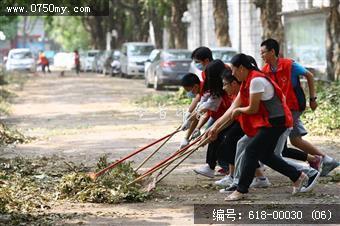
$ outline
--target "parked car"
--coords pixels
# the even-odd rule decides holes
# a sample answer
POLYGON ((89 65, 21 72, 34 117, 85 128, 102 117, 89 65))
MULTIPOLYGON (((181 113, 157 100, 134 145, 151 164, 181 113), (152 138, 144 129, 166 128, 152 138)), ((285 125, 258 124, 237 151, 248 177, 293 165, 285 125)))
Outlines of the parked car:
POLYGON ((99 63, 100 59, 104 53, 104 51, 99 51, 95 56, 93 62, 92 60, 92 64, 91 71, 97 73, 101 73, 100 68, 98 67, 100 67, 99 63))
POLYGON ((151 64, 151 62, 153 62, 157 55, 160 51, 160 49, 155 49, 153 50, 152 50, 149 56, 144 65, 144 78, 148 76, 149 69, 148 71, 148 69, 151 64))
POLYGON ((36 70, 36 62, 34 58, 33 54, 29 49, 23 48, 19 48, 17 49, 11 49, 8 54, 8 56, 6 62, 6 70, 8 71, 21 70, 27 70, 31 72, 35 72, 36 70))
POLYGON ((90 51, 86 51, 85 54, 84 58, 80 58, 81 70, 84 71, 92 71, 92 65, 94 60, 96 56, 100 51, 98 50, 88 50, 90 51))
POLYGON ((111 73, 111 63, 113 60, 113 52, 111 51, 104 51, 100 56, 98 59, 97 66, 97 71, 98 73, 109 74, 111 73))
POLYGON ((54 66, 57 67, 63 68, 69 70, 70 70, 76 67, 75 66, 74 53, 72 52, 59 52, 55 54, 53 58, 54 60, 54 66))
MULTIPOLYGON (((223 61, 224 63, 228 64, 233 56, 237 54, 237 52, 235 49, 228 47, 221 47, 217 48, 211 48, 213 59, 219 59, 223 61)), ((201 75, 202 71, 196 67, 195 63, 193 60, 190 65, 189 73, 190 72, 196 74, 200 79, 201 80, 202 80, 201 75)))
POLYGON ((120 60, 121 64, 121 71, 122 77, 129 77, 136 76, 143 77, 144 75, 144 65, 151 51, 155 48, 153 44, 142 42, 127 42, 122 45, 120 60))
POLYGON ((159 90, 164 86, 171 85, 180 85, 182 77, 188 72, 190 66, 191 58, 191 51, 184 49, 169 49, 165 50, 160 50, 148 68, 148 73, 146 77, 145 76, 145 81, 146 87, 154 87, 154 89, 159 90))

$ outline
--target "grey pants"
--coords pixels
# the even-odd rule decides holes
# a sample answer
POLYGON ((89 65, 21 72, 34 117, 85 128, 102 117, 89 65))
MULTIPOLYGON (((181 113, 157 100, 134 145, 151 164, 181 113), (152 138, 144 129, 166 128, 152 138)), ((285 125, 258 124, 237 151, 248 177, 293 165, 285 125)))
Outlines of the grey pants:
MULTIPOLYGON (((274 153, 282 158, 289 164, 293 166, 299 171, 306 173, 308 177, 315 175, 318 171, 310 167, 299 163, 290 159, 282 157, 282 154, 283 148, 288 137, 291 131, 291 128, 289 128, 281 135, 275 148, 274 153)), ((241 174, 241 170, 243 166, 244 162, 244 156, 245 150, 247 146, 252 139, 253 138, 246 136, 248 135, 245 135, 238 141, 237 146, 235 158, 235 165, 234 178, 232 186, 237 186, 241 174)))

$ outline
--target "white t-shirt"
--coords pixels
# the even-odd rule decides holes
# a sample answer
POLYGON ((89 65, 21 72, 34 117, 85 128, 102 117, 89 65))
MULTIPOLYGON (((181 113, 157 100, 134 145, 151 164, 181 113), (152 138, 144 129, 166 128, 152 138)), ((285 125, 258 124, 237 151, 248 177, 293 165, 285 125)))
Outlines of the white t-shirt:
POLYGON ((263 101, 271 99, 274 95, 274 88, 272 84, 266 79, 261 77, 257 77, 253 79, 252 78, 250 85, 250 94, 261 93, 262 93, 261 100, 263 100, 263 101))

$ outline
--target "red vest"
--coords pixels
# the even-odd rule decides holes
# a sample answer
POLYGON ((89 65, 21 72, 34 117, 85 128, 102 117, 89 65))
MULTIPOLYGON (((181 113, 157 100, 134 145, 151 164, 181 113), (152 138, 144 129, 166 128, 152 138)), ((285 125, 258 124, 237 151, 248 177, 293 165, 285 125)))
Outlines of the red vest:
POLYGON ((224 93, 221 98, 222 98, 221 104, 220 105, 217 110, 218 111, 214 111, 208 110, 208 115, 214 119, 216 120, 222 116, 227 110, 231 105, 233 101, 232 97, 231 97, 226 93, 224 93))
MULTIPOLYGON (((287 128, 292 127, 293 121, 291 113, 285 101, 285 97, 279 87, 273 80, 266 76, 262 73, 258 71, 253 70, 249 72, 246 80, 242 82, 240 89, 241 107, 245 107, 249 106, 250 95, 249 93, 250 83, 252 79, 258 77, 262 77, 266 78, 270 81, 273 86, 275 91, 275 95, 277 95, 283 105, 284 110, 285 114, 285 125, 287 128)), ((269 122, 269 114, 263 102, 261 100, 258 113, 252 114, 241 114, 239 118, 240 125, 244 132, 247 136, 251 137, 255 136, 258 131, 260 127, 273 127, 269 122)))
POLYGON ((292 85, 291 77, 291 73, 293 60, 289 59, 281 58, 279 58, 276 72, 274 74, 272 71, 269 64, 265 64, 263 68, 262 67, 262 71, 278 84, 278 85, 281 89, 283 93, 286 97, 286 101, 288 106, 290 110, 295 111, 300 111, 298 101, 296 97, 295 92, 292 85))

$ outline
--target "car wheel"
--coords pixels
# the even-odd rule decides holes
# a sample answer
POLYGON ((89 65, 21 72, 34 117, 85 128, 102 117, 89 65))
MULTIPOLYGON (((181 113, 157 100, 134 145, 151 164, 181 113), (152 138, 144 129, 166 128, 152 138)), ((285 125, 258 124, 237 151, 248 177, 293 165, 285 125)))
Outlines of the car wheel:
POLYGON ((162 88, 163 87, 159 84, 159 80, 157 75, 156 75, 154 80, 154 84, 153 85, 155 90, 161 90, 162 88))

